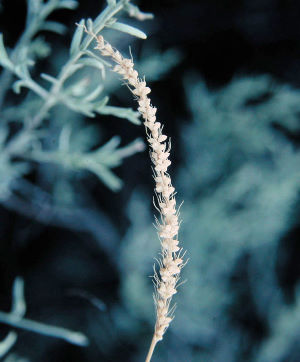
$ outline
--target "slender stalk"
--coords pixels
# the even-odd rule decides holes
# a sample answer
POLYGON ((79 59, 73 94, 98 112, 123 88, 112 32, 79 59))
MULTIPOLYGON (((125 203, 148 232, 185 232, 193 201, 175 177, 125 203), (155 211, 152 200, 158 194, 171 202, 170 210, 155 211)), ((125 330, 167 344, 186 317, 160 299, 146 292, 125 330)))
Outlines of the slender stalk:
POLYGON ((172 185, 168 169, 171 163, 169 159, 170 153, 170 143, 167 136, 163 134, 163 127, 161 123, 156 120, 156 114, 157 108, 151 104, 151 99, 147 96, 152 90, 147 86, 144 78, 140 78, 138 73, 134 68, 134 64, 132 60, 123 57, 118 50, 114 49, 101 35, 97 36, 85 28, 86 32, 96 39, 97 45, 95 49, 98 49, 102 55, 110 57, 116 64, 112 70, 121 75, 139 104, 138 110, 143 118, 146 131, 147 140, 151 150, 150 155, 153 166, 153 170, 155 182, 156 207, 160 214, 160 220, 156 218, 156 226, 161 243, 161 259, 159 262, 159 273, 154 273, 155 294, 156 318, 154 333, 146 360, 150 361, 157 342, 163 339, 164 334, 169 326, 174 317, 174 306, 170 306, 173 295, 177 293, 178 281, 180 277, 180 272, 185 263, 183 259, 184 254, 179 246, 178 234, 179 228, 179 212, 176 206, 175 189, 172 185))
POLYGON ((149 348, 149 349, 145 362, 150 362, 154 351, 155 347, 157 343, 157 341, 155 337, 155 335, 153 335, 153 336, 150 347, 149 348))

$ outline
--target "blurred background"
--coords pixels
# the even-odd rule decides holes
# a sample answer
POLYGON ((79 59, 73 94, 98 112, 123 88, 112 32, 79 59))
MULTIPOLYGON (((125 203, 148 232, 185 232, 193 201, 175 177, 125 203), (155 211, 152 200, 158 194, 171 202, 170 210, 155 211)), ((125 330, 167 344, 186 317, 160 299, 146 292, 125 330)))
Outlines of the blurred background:
MULTIPOLYGON (((122 14, 121 21, 139 28, 148 35, 147 41, 110 29, 104 29, 108 39, 128 57, 130 47, 139 73, 145 75, 152 89, 151 98, 172 142, 171 173, 181 207, 182 226, 179 236, 189 261, 182 274, 183 283, 174 299, 177 305, 176 318, 155 352, 153 361, 188 362, 233 362, 237 361, 300 362, 300 243, 300 192, 300 2, 295 0, 186 0, 134 1, 143 12, 155 14, 142 22, 122 14)), ((143 146, 145 139, 143 126, 139 126, 136 114, 126 107, 137 109, 129 91, 107 70, 104 80, 90 69, 64 85, 69 104, 59 103, 51 108, 35 132, 21 133, 45 103, 32 97, 34 87, 25 74, 31 57, 37 62, 30 70, 32 78, 48 90, 49 86, 39 73, 46 73, 56 77, 69 57, 68 53, 76 22, 83 18, 96 18, 107 3, 102 0, 79 0, 76 10, 72 0, 49 16, 50 20, 66 25, 65 29, 53 23, 42 29, 24 51, 12 52, 30 21, 26 23, 27 2, 22 0, 1 0, 0 27, 7 53, 21 64, 20 76, 13 78, 3 71, 0 80, 0 145, 0 323, 0 355, 4 362, 143 361, 152 336, 155 319, 151 281, 154 259, 159 254, 159 243, 153 225, 155 209, 152 204, 153 183, 148 152, 143 146), (85 98, 84 113, 70 101, 82 97, 83 89, 96 87, 93 77, 102 84, 99 93, 110 97, 108 105, 99 104, 94 116, 87 108, 92 97, 85 98), (22 134, 21 141, 11 143, 16 134, 22 134), (9 86, 19 78, 24 82, 13 85, 14 93, 9 86), (102 168, 91 167, 93 160, 101 164, 102 168), (89 339, 89 346, 79 346, 85 342, 83 335, 89 339), (32 321, 41 322, 35 329, 32 321), (7 154, 8 144, 14 152, 7 154), (65 330, 52 330, 51 325, 65 330), (70 335, 75 330, 81 335, 70 335)), ((32 13, 43 2, 31 0, 32 13)), ((6 64, 0 47, 0 64, 6 64)))

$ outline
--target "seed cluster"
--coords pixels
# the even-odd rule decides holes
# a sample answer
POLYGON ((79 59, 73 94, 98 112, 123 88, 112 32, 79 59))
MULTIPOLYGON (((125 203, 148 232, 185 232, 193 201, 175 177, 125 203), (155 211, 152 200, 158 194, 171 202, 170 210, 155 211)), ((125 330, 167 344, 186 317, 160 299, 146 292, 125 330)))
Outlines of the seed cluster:
POLYGON ((151 150, 150 154, 154 167, 154 178, 156 186, 157 206, 161 216, 160 221, 157 220, 157 226, 158 232, 161 242, 162 249, 159 275, 155 272, 154 280, 156 288, 155 299, 157 315, 154 336, 154 344, 163 339, 163 335, 173 318, 173 308, 170 308, 170 302, 172 297, 177 291, 177 284, 181 268, 183 267, 182 250, 178 245, 179 242, 177 237, 179 228, 178 213, 176 207, 175 190, 171 183, 171 179, 167 171, 171 163, 169 159, 170 153, 170 143, 167 143, 167 136, 163 134, 162 124, 156 120, 156 113, 157 109, 151 105, 151 101, 148 95, 151 91, 144 80, 138 77, 138 73, 134 68, 134 64, 131 59, 123 58, 119 51, 113 49, 111 45, 101 36, 96 36, 97 44, 95 49, 99 50, 103 56, 109 56, 116 64, 113 70, 122 76, 129 86, 132 92, 137 99, 139 105, 138 110, 142 115, 146 129, 147 138, 151 150))

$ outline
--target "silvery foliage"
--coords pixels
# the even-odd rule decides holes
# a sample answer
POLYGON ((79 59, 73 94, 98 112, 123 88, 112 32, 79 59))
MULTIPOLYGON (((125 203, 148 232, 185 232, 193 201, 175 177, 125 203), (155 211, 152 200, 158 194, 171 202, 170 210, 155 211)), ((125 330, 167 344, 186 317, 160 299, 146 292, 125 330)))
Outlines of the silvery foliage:
MULTIPOLYGON (((26 308, 27 310, 24 294, 24 280, 20 277, 16 277, 13 286, 11 312, 4 312, 0 311, 0 322, 1 322, 10 326, 34 332, 48 336, 62 339, 72 344, 80 346, 87 346, 89 342, 88 338, 83 334, 79 332, 73 331, 60 327, 52 326, 25 318, 26 308)), ((5 337, 0 343, 0 357, 2 357, 10 351, 17 341, 18 335, 16 331, 9 331, 5 337)))
POLYGON ((21 357, 18 355, 14 353, 10 353, 9 356, 8 354, 4 360, 4 362, 28 362, 30 361, 26 358, 21 357))
POLYGON ((55 10, 64 9, 75 9, 79 3, 73 0, 28 0, 28 8, 26 26, 22 35, 13 49, 8 49, 4 42, 5 34, 0 34, 0 64, 3 68, 0 80, 0 107, 1 113, 0 136, 0 170, 1 174, 0 187, 0 199, 3 204, 24 213, 38 215, 36 207, 47 202, 50 209, 58 205, 72 205, 79 201, 74 189, 82 175, 82 171, 88 171, 96 175, 110 190, 117 191, 122 187, 122 180, 111 170, 121 164, 124 158, 143 150, 143 141, 136 140, 125 146, 120 147, 121 138, 116 136, 101 146, 100 127, 86 123, 83 117, 93 117, 97 115, 112 115, 129 121, 134 124, 140 124, 138 113, 130 108, 115 107, 109 104, 109 95, 115 91, 114 87, 105 88, 106 75, 109 64, 92 52, 92 38, 83 31, 83 24, 96 33, 109 28, 141 38, 147 37, 141 30, 118 21, 116 17, 121 13, 136 17, 149 18, 151 14, 144 14, 127 0, 107 1, 107 5, 95 20, 81 20, 75 30, 71 43, 68 56, 56 75, 42 73, 37 76, 34 65, 42 58, 48 57, 51 53, 51 46, 39 35, 39 31, 49 31, 61 34, 65 31, 64 25, 48 20, 48 16, 55 10), (31 172, 38 174, 38 180, 36 184, 29 182, 25 175, 31 172), (12 89, 19 97, 11 97, 8 93, 12 89))
MULTIPOLYGON (((95 220, 101 216, 96 212, 92 215, 90 210, 85 206, 89 196, 80 182, 86 171, 93 173, 111 190, 118 191, 122 186, 122 180, 111 170, 121 164, 123 159, 144 149, 143 142, 138 139, 120 148, 120 136, 115 136, 105 144, 101 145, 101 129, 94 124, 87 124, 86 117, 90 117, 110 115, 127 120, 136 125, 140 124, 138 112, 130 108, 109 105, 109 96, 120 88, 120 81, 115 77, 111 77, 107 71, 111 65, 93 52, 93 39, 83 31, 83 25, 97 34, 106 28, 106 34, 116 38, 121 32, 144 39, 147 35, 140 30, 117 20, 116 16, 121 13, 140 20, 151 19, 152 14, 142 12, 127 0, 107 1, 107 5, 94 21, 90 19, 80 21, 75 30, 70 46, 69 55, 62 60, 59 52, 53 55, 53 69, 57 67, 56 63, 61 64, 56 76, 43 73, 36 75, 34 65, 42 58, 48 57, 51 53, 51 47, 39 34, 40 30, 62 33, 67 29, 61 24, 46 19, 53 11, 61 9, 75 9, 78 3, 72 0, 28 0, 27 26, 13 50, 4 46, 4 36, 0 33, 0 64, 3 69, 0 79, 0 109, 1 113, 0 136, 0 171, 2 176, 0 182, 0 200, 3 205, 40 221, 91 232, 95 235, 99 235, 99 223, 95 220), (36 183, 29 182, 26 177, 32 170, 37 176, 36 183), (17 93, 17 99, 10 102, 7 96, 10 89, 17 93), (88 216, 88 222, 82 221, 88 216)), ((140 61, 139 66, 147 71, 148 80, 155 80, 180 61, 180 55, 174 48, 162 53, 152 49, 152 53, 140 61), (162 66, 157 68, 159 61, 162 66)))
MULTIPOLYGON (((103 145, 101 128, 94 123, 88 123, 87 118, 98 116, 104 121, 107 115, 124 119, 135 125, 140 125, 139 113, 130 108, 110 105, 109 97, 120 89, 120 80, 110 75, 110 64, 93 52, 94 40, 84 32, 84 25, 95 33, 105 30, 105 35, 115 39, 117 44, 122 39, 124 44, 130 42, 120 32, 142 39, 146 38, 146 34, 140 30, 116 19, 121 14, 128 15, 139 20, 152 19, 152 14, 142 12, 127 0, 107 1, 107 7, 94 19, 81 20, 75 28, 67 56, 59 50, 52 54, 51 45, 39 34, 41 30, 63 34, 66 29, 62 24, 47 20, 48 16, 55 10, 64 9, 75 9, 79 2, 71 0, 28 0, 28 6, 26 26, 22 35, 13 49, 8 49, 4 44, 5 34, 0 34, 0 64, 2 68, 0 79, 0 110, 1 114, 0 133, 0 203, 6 207, 34 218, 41 222, 91 232, 97 239, 101 233, 98 226, 106 224, 105 216, 96 211, 87 189, 83 185, 88 171, 97 176, 102 183, 112 191, 119 191, 124 182, 111 170, 121 164, 125 158, 143 150, 144 146, 142 141, 138 139, 120 148, 121 138, 116 135, 103 145), (51 56, 51 67, 56 75, 43 73, 37 74, 35 65, 39 64, 39 60, 51 56), (30 182, 26 175, 34 174, 36 182, 30 182), (11 97, 11 89, 16 93, 18 97, 11 97), (99 217, 103 222, 99 224, 99 217)), ((161 53, 156 49, 139 61, 140 69, 145 69, 148 80, 156 80, 180 61, 180 54, 174 48, 161 53)))
MULTIPOLYGON (((287 304, 284 293, 279 284, 276 266, 281 256, 278 252, 281 239, 298 223, 296 212, 299 205, 300 153, 289 137, 299 131, 300 92, 287 85, 278 85, 270 76, 243 77, 234 79, 225 87, 217 91, 208 89, 203 80, 194 75, 185 79, 186 98, 192 121, 182 125, 180 133, 184 164, 178 171, 174 184, 184 201, 181 211, 182 224, 179 238, 188 252, 189 261, 183 272, 183 279, 187 281, 179 288, 176 315, 166 344, 162 344, 158 360, 183 361, 234 361, 249 360, 262 362, 300 359, 298 340, 299 335, 300 299, 299 287, 294 286, 294 303, 287 304)), ((127 313, 120 307, 115 312, 117 322, 128 315, 131 320, 136 316, 132 329, 125 323, 120 324, 120 329, 134 337, 142 322, 148 321, 151 326, 154 311, 149 298, 152 286, 145 276, 151 275, 152 263, 147 256, 159 249, 159 242, 151 225, 152 211, 147 208, 142 191, 137 191, 128 208, 128 213, 132 224, 122 244, 122 257, 120 262, 123 267, 122 294, 127 313)))
MULTIPOLYGON (((139 113, 130 108, 111 106, 108 99, 121 85, 106 71, 111 65, 92 51, 93 45, 91 37, 84 32, 83 25, 96 34, 105 29, 113 29, 140 38, 146 38, 145 33, 134 27, 118 21, 116 17, 121 13, 142 20, 152 18, 152 14, 143 13, 127 0, 108 0, 105 8, 95 20, 81 20, 75 30, 70 46, 69 53, 55 76, 46 73, 36 74, 35 66, 39 60, 51 55, 53 59, 52 68, 56 68, 60 54, 52 54, 52 48, 39 33, 43 30, 63 34, 66 29, 62 24, 47 20, 48 16, 55 10, 64 9, 75 9, 79 2, 71 0, 27 0, 28 6, 26 26, 22 35, 13 49, 6 47, 4 42, 5 34, 0 34, 0 64, 2 68, 0 79, 0 110, 1 114, 0 131, 0 201, 2 205, 40 221, 91 232, 101 244, 104 251, 111 254, 117 238, 116 233, 104 213, 94 207, 86 189, 80 189, 80 180, 83 171, 89 171, 95 174, 104 185, 113 191, 119 190, 123 182, 111 170, 122 163, 123 159, 144 149, 143 142, 136 140, 125 146, 120 147, 121 138, 117 135, 101 146, 101 128, 92 124, 87 124, 86 117, 111 115, 128 121, 135 125, 140 125, 139 113), (11 89, 17 96, 11 97, 11 89), (27 178, 28 173, 35 176, 27 178)), ((10 313, 0 312, 1 323, 58 338, 80 345, 86 345, 87 339, 80 333, 36 322, 25 318, 26 307, 23 291, 23 280, 16 278, 13 288, 12 309, 10 313)), ((17 341, 18 332, 12 331, 0 343, 0 358, 6 355, 17 341)), ((158 72, 157 67, 149 67, 151 55, 146 62, 151 78, 156 80, 158 72)), ((166 63, 170 51, 161 54, 153 53, 155 65, 159 58, 166 63)), ((7 361, 23 360, 16 355, 10 354, 6 356, 7 361)), ((163 73, 177 62, 163 66, 163 73)))

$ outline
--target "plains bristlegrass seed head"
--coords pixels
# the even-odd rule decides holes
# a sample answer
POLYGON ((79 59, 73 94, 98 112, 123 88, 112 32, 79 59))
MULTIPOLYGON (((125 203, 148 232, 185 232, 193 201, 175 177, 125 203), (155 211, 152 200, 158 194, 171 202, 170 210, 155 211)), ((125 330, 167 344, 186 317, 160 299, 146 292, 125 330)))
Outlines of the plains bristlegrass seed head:
POLYGON ((95 38, 97 42, 95 49, 99 50, 102 55, 110 57, 116 64, 113 70, 123 77, 139 104, 138 110, 143 118, 148 142, 151 150, 150 154, 154 169, 155 191, 157 203, 156 207, 160 214, 160 221, 156 219, 157 227, 162 249, 161 256, 159 263, 159 274, 155 271, 154 277, 155 289, 154 297, 156 308, 156 321, 154 333, 152 341, 146 360, 150 362, 156 343, 162 339, 165 332, 173 318, 174 307, 170 306, 172 297, 177 291, 178 282, 181 269, 184 265, 183 258, 184 254, 182 250, 178 245, 178 240, 179 222, 178 217, 179 213, 176 207, 175 190, 172 185, 170 176, 167 171, 171 163, 169 159, 170 153, 170 143, 167 143, 168 137, 162 133, 162 126, 160 122, 156 121, 156 114, 157 108, 151 105, 151 101, 148 95, 151 91, 144 79, 140 79, 138 73, 134 68, 134 64, 132 60, 124 57, 100 36, 91 33, 86 29, 84 30, 95 38))

